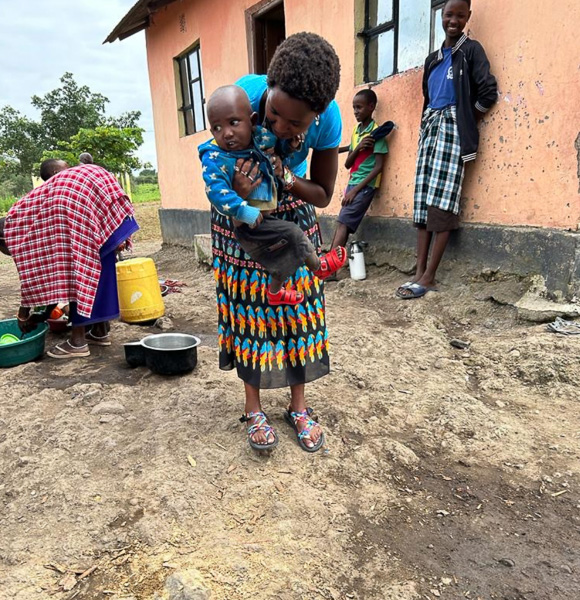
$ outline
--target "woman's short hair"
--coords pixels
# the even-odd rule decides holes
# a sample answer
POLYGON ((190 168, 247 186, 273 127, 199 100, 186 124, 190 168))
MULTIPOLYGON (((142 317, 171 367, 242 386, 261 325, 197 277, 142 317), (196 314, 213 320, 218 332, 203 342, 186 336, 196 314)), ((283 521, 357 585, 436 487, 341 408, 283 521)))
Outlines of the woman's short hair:
POLYGON ((289 36, 277 49, 268 68, 268 84, 270 88, 276 86, 293 98, 307 102, 313 111, 320 113, 324 111, 336 95, 340 80, 340 63, 337 55, 332 45, 319 35, 307 32, 301 32, 289 36))

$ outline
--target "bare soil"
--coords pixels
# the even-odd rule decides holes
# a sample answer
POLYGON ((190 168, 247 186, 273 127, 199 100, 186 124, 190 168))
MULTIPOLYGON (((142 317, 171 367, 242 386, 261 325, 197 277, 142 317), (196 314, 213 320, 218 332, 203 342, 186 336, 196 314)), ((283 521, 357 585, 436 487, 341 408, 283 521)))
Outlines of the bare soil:
MULTIPOLYGON (((327 446, 314 456, 301 451, 281 415, 288 401, 287 390, 265 391, 262 402, 280 436, 280 446, 271 456, 258 456, 249 449, 239 417, 242 411, 242 387, 235 374, 218 371, 213 276, 185 249, 161 249, 147 227, 135 251, 154 256, 160 276, 186 281, 183 293, 166 296, 166 310, 176 330, 202 335, 198 367, 188 376, 165 378, 125 366, 122 343, 141 338, 154 327, 113 323, 114 346, 92 350, 90 359, 71 361, 43 360, 0 371, 0 597, 10 599, 164 599, 163 585, 170 573, 189 568, 199 569, 213 600, 265 599, 390 600, 448 599, 573 600, 580 589, 580 410, 580 339, 547 333, 545 326, 518 321, 514 309, 484 299, 487 282, 459 279, 418 301, 398 301, 392 292, 405 278, 395 272, 371 270, 366 281, 343 280, 327 285, 328 323, 332 346, 332 375, 307 386, 308 398, 326 432, 327 446), (457 349, 449 343, 454 337, 471 343, 468 349, 457 349), (103 402, 115 401, 115 407, 103 410, 103 402)), ((18 304, 18 277, 10 260, 0 258, 1 318, 12 316, 18 304)), ((50 334, 47 346, 60 339, 50 334)))

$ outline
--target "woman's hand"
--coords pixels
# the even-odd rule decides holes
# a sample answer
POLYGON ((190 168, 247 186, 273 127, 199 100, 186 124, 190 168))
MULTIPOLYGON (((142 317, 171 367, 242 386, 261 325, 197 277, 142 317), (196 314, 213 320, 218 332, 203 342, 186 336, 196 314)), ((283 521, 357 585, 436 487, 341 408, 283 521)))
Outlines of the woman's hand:
POLYGON ((305 135, 306 134, 302 133, 293 137, 288 140, 289 147, 294 151, 300 149, 305 140, 305 135))
POLYGON ((271 148, 265 151, 268 156, 270 160, 275 176, 279 178, 283 178, 283 166, 282 161, 279 156, 275 154, 274 148, 271 148))
POLYGON ((236 161, 235 170, 232 186, 233 190, 243 199, 246 199, 253 190, 261 183, 262 179, 259 170, 259 165, 248 158, 247 160, 241 158, 236 161))
POLYGON ((30 308, 26 307, 20 307, 17 317, 18 325, 20 331, 24 334, 28 333, 36 329, 39 323, 46 321, 46 317, 44 313, 40 314, 36 313, 30 314, 30 308))

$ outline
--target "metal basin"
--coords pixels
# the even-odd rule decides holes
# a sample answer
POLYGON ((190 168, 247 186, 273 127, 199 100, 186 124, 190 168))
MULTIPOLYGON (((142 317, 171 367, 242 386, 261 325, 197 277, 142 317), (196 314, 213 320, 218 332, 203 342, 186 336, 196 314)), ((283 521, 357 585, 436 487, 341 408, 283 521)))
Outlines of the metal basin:
POLYGON ((174 375, 186 373, 192 371, 195 367, 197 363, 197 347, 200 343, 200 339, 193 335, 178 333, 166 333, 147 336, 140 342, 144 350, 146 366, 156 373, 163 375, 174 375))

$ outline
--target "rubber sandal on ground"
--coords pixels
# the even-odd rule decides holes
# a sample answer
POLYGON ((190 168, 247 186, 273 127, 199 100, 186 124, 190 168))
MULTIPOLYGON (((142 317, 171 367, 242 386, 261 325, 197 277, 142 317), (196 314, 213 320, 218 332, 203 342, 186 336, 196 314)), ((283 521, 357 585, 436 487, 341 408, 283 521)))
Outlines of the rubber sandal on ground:
POLYGON ((327 278, 331 275, 339 271, 346 263, 348 257, 346 250, 343 246, 338 246, 320 257, 320 268, 313 272, 315 276, 323 280, 327 278))
POLYGON ((273 450, 277 446, 279 441, 274 429, 269 425, 267 415, 263 412, 260 411, 256 412, 251 412, 243 414, 239 420, 243 423, 247 423, 254 419, 254 423, 247 426, 248 441, 251 448, 259 452, 263 452, 273 450), (273 435, 273 441, 269 443, 259 444, 252 439, 255 434, 260 431, 262 431, 267 440, 270 433, 273 435))
POLYGON ((405 288, 400 287, 396 293, 397 297, 404 299, 416 299, 425 296, 428 292, 433 291, 437 291, 437 289, 429 287, 423 286, 417 283, 413 283, 405 288))
POLYGON ((276 293, 272 293, 269 289, 267 292, 267 299, 269 304, 274 306, 285 305, 297 305, 303 302, 304 298, 304 294, 293 289, 288 289, 282 288, 276 293))
POLYGON ((316 421, 312 419, 313 409, 307 407, 305 411, 297 412, 291 411, 287 409, 284 414, 284 418, 289 425, 292 426, 296 433, 299 446, 305 451, 311 453, 317 452, 324 444, 325 438, 324 434, 322 431, 319 438, 310 448, 305 442, 305 438, 310 439, 310 433, 313 427, 319 425, 316 421), (304 422, 304 426, 300 432, 298 429, 298 423, 304 422))
POLYGON ((411 280, 408 281, 400 285, 395 292, 398 297, 399 293, 406 289, 415 283, 411 280))
POLYGON ((47 352, 47 355, 52 358, 59 359, 68 359, 81 358, 90 356, 90 351, 87 344, 80 347, 74 347, 68 340, 60 344, 58 344, 47 352))
POLYGON ((102 337, 96 336, 91 332, 85 333, 85 339, 88 344, 98 346, 111 346, 110 336, 108 334, 102 337))

